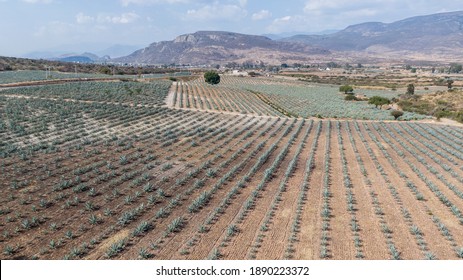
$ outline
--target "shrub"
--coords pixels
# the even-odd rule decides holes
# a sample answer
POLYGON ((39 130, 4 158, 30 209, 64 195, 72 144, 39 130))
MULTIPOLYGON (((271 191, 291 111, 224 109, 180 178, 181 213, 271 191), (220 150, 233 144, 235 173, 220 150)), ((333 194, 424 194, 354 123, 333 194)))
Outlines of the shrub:
POLYGON ((209 71, 204 74, 204 76, 205 82, 210 84, 212 85, 219 84, 220 82, 220 76, 217 72, 213 71, 209 71))
POLYGON ((344 86, 340 86, 339 90, 340 92, 344 92, 346 94, 353 94, 354 89, 353 88, 352 86, 348 85, 342 85, 344 86))
POLYGON ((390 104, 390 100, 386 98, 378 96, 374 96, 369 99, 368 103, 371 104, 375 105, 375 106, 377 109, 379 105, 380 107, 387 104, 390 104))
POLYGON ((353 95, 351 94, 347 94, 349 95, 346 95, 344 99, 347 101, 359 101, 359 99, 353 95))
POLYGON ((391 114, 395 119, 396 121, 399 117, 403 116, 404 113, 401 111, 395 110, 391 112, 391 114))
POLYGON ((407 87, 407 92, 405 92, 409 95, 413 95, 415 91, 415 86, 413 84, 409 84, 407 87))

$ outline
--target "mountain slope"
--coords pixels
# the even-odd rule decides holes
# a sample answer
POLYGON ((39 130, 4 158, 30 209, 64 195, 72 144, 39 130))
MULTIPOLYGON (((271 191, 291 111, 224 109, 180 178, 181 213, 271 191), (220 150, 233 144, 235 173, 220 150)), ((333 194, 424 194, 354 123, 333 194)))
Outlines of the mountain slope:
POLYGON ((306 44, 294 42, 289 43, 285 42, 274 41, 266 37, 227 32, 215 31, 200 31, 193 34, 189 34, 178 36, 174 41, 166 41, 152 44, 146 48, 139 50, 128 56, 116 59, 117 62, 160 64, 209 64, 229 62, 262 61, 269 63, 273 63, 283 61, 302 61, 307 59, 309 55, 320 55, 329 54, 329 51, 319 48, 314 48, 306 44))
POLYGON ((445 49, 461 52, 463 47, 463 11, 458 12, 444 13, 410 18, 389 24, 377 22, 364 23, 356 25, 350 26, 343 30, 333 34, 319 36, 315 35, 310 36, 304 35, 299 35, 283 39, 281 41, 304 43, 311 45, 338 51, 359 51, 380 49, 384 50, 403 51, 410 51, 427 52, 445 49))
POLYGON ((454 62, 463 59, 463 11, 408 18, 392 23, 370 22, 350 26, 341 31, 326 35, 299 35, 279 40, 273 40, 266 37, 218 31, 200 31, 195 33, 178 36, 175 40, 155 43, 130 55, 113 60, 115 62, 143 64, 181 64, 200 65, 223 64, 230 62, 242 63, 247 62, 278 65, 282 63, 314 63, 334 61, 345 62, 402 62, 410 60, 419 61, 429 61, 454 62))

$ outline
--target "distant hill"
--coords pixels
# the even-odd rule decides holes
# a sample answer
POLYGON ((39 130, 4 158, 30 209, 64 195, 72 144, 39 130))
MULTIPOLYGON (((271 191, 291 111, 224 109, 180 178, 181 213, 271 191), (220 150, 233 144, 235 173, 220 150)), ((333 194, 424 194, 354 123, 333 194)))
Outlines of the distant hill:
POLYGON ((85 44, 77 48, 81 49, 86 47, 90 49, 85 52, 83 52, 76 50, 72 50, 74 46, 66 46, 57 47, 64 49, 68 48, 71 50, 65 51, 54 50, 48 51, 39 51, 27 53, 23 57, 31 59, 43 59, 67 62, 92 63, 99 62, 105 62, 112 58, 122 57, 130 54, 139 49, 140 49, 140 46, 124 45, 113 45, 107 48, 96 51, 92 51, 92 46, 94 50, 97 46, 93 46, 89 44, 85 44))
POLYGON ((112 58, 116 58, 129 55, 130 54, 141 48, 141 46, 123 45, 117 44, 105 49, 92 52, 101 57, 103 57, 108 56, 112 58))
POLYGON ((171 41, 154 43, 127 56, 112 60, 116 62, 142 64, 183 64, 200 65, 223 64, 229 62, 263 62, 267 64, 318 62, 341 61, 367 61, 377 62, 394 60, 395 62, 411 60, 420 61, 441 61, 450 62, 463 59, 463 11, 444 13, 425 16, 414 17, 392 23, 369 22, 350 26, 341 31, 325 35, 298 35, 282 39, 274 40, 267 37, 217 31, 202 31, 191 34, 182 35, 171 41))
POLYGON ((86 56, 71 56, 67 57, 59 58, 53 59, 53 60, 65 62, 83 63, 93 63, 94 61, 88 57, 86 56))
POLYGON ((275 41, 263 36, 248 35, 230 32, 214 31, 200 31, 195 33, 178 36, 175 40, 155 43, 128 56, 117 59, 116 62, 158 64, 192 64, 197 65, 230 62, 243 62, 250 61, 255 62, 262 61, 276 64, 282 61, 305 61, 311 55, 326 55, 331 52, 322 48, 312 47, 304 43, 286 42, 275 41))
POLYGON ((392 23, 369 22, 350 26, 343 30, 329 35, 298 35, 283 39, 281 41, 290 42, 305 43, 310 45, 337 51, 410 51, 428 53, 439 53, 443 51, 450 53, 456 53, 461 55, 463 52, 463 11, 458 12, 444 13, 414 17, 392 23))
POLYGON ((90 53, 86 52, 88 53, 78 54, 65 54, 58 57, 53 57, 48 60, 65 62, 82 63, 92 63, 103 62, 107 61, 111 59, 109 56, 100 57, 96 54, 90 53))

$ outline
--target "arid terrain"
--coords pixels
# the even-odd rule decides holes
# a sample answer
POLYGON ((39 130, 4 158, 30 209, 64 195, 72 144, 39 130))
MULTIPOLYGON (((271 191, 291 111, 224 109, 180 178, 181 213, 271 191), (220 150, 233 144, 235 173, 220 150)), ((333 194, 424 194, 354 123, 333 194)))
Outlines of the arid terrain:
MULTIPOLYGON (((201 77, 185 80, 156 79, 148 82, 89 81, 0 89, 0 219, 2 259, 322 259, 345 260, 434 259, 447 260, 463 258, 463 128, 439 122, 415 113, 407 113, 397 121, 387 112, 365 102, 345 102, 338 86, 310 83, 303 79, 222 76, 221 84, 212 87, 201 77)), ((361 94, 394 97, 405 90, 399 82, 397 90, 362 88, 361 94)))

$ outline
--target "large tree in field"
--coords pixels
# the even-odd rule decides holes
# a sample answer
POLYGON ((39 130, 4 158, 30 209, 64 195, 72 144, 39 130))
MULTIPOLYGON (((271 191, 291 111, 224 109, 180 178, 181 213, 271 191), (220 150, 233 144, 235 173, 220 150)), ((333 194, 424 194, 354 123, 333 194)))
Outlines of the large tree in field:
POLYGON ((215 71, 209 71, 204 74, 205 82, 206 82, 213 85, 220 83, 220 75, 215 71))
POLYGON ((374 96, 369 99, 368 103, 371 104, 375 105, 376 108, 383 106, 383 105, 390 104, 390 100, 386 98, 378 96, 374 96))
POLYGON ((344 92, 346 94, 353 94, 354 89, 353 88, 352 86, 348 85, 343 85, 341 86, 340 86, 339 90, 340 92, 344 92))

